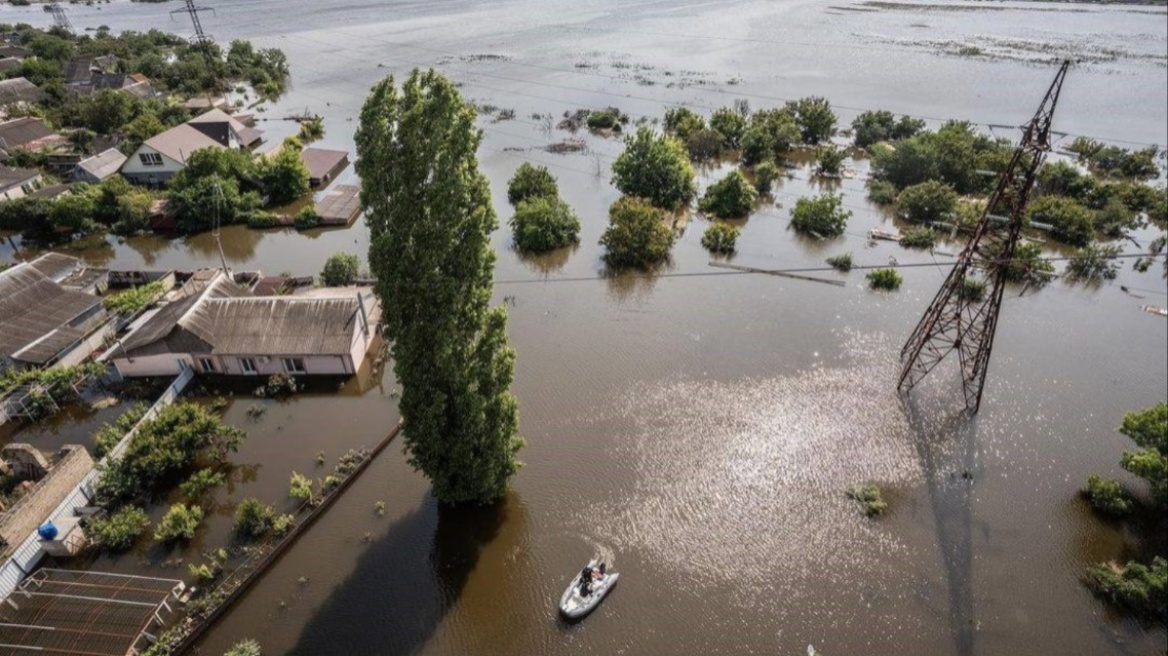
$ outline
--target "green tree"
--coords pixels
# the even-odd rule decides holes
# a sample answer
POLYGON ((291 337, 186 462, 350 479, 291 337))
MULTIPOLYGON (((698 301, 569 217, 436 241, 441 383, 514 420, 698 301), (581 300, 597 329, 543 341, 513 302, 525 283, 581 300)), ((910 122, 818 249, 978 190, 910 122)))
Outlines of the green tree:
POLYGON ((94 204, 92 196, 84 190, 80 190, 60 196, 53 204, 50 213, 50 220, 55 229, 59 232, 70 234, 83 231, 88 232, 87 227, 92 221, 94 210, 94 204))
POLYGON ((625 139, 626 148, 613 164, 613 181, 619 190, 626 195, 643 198, 658 207, 669 210, 675 210, 688 204, 696 193, 695 174, 685 147, 681 142, 670 136, 655 134, 651 128, 641 126, 635 134, 625 139))
POLYGON ((800 127, 796 122, 792 112, 785 109, 763 110, 757 111, 751 116, 749 124, 741 140, 742 159, 745 164, 752 166, 768 160, 778 160, 797 142, 801 139, 800 127))
POLYGON ((404 425, 404 437, 411 464, 429 476, 436 498, 447 503, 486 503, 499 498, 521 465, 516 456, 524 441, 518 435, 518 402, 510 392, 515 355, 507 343, 505 309, 488 307, 495 259, 488 237, 497 224, 487 179, 479 172, 475 154, 483 136, 475 127, 475 109, 464 102, 453 84, 435 71, 414 71, 399 91, 390 77, 376 85, 364 105, 357 135, 358 165, 371 240, 369 262, 378 280, 376 290, 382 302, 384 327, 391 341, 395 374, 404 387, 399 405, 404 425))
POLYGON ((1102 514, 1111 517, 1122 517, 1130 514, 1132 507, 1132 502, 1123 486, 1117 481, 1103 478, 1097 475, 1093 474, 1088 477, 1087 485, 1080 491, 1093 509, 1102 514))
POLYGON ((135 107, 134 96, 124 92, 107 89, 101 89, 85 97, 81 107, 82 126, 100 134, 111 134, 130 121, 134 114, 135 107))
POLYGON ((754 167, 755 187, 760 194, 770 194, 774 182, 780 175, 779 169, 772 161, 767 161, 761 163, 754 167))
POLYGON ((720 155, 723 147, 723 136, 713 129, 702 129, 690 133, 685 142, 692 159, 696 161, 702 161, 712 159, 720 155))
POLYGON ((328 287, 345 286, 352 285, 359 276, 360 261, 356 255, 341 252, 337 252, 330 256, 326 262, 320 274, 321 284, 328 287))
POLYGON ((86 535, 96 546, 116 552, 131 549, 150 524, 149 518, 144 510, 135 506, 125 506, 116 512, 106 516, 97 516, 86 520, 85 529, 86 535))
POLYGON ((301 156, 301 148, 289 138, 279 152, 273 156, 261 159, 257 168, 262 186, 269 196, 271 205, 281 205, 295 201, 309 192, 310 188, 309 182, 310 176, 309 171, 301 156))
POLYGON ((161 520, 156 528, 154 536, 156 541, 167 542, 192 539, 204 516, 202 508, 196 505, 189 506, 179 503, 171 506, 161 520))
POLYGON ((234 644, 228 651, 224 653, 224 656, 261 656, 261 644, 254 640, 248 639, 234 644))
POLYGON ((932 223, 946 218, 955 211, 958 199, 957 193, 947 184, 935 180, 931 180, 907 187, 899 195, 899 208, 904 216, 910 221, 932 223))
POLYGON ((701 241, 702 246, 713 253, 718 253, 729 254, 735 251, 736 243, 739 233, 738 228, 724 223, 716 222, 709 226, 703 235, 701 241))
POLYGON ((818 173, 822 175, 839 175, 841 171, 843 163, 847 156, 845 151, 828 144, 817 149, 816 154, 818 166, 818 173))
POLYGON ((680 141, 685 142, 692 134, 706 129, 705 119, 701 116, 684 107, 667 110, 663 122, 666 132, 677 137, 680 141))
POLYGON ((923 130, 925 125, 924 121, 907 116, 902 116, 898 122, 894 114, 888 111, 864 111, 852 123, 855 145, 864 148, 881 141, 887 141, 910 138, 923 130))
POLYGON ((722 136, 722 147, 729 149, 737 149, 739 146, 748 126, 748 121, 742 114, 732 108, 723 107, 715 111, 710 120, 710 127, 722 136))
POLYGON ((1141 411, 1129 413, 1124 418, 1120 432, 1132 440, 1141 450, 1123 453, 1121 464, 1124 469, 1146 480, 1150 484, 1154 498, 1161 506, 1168 505, 1168 403, 1161 403, 1141 411))
POLYGON ((262 537, 269 532, 276 517, 276 513, 273 507, 249 496, 239 503, 234 514, 234 530, 241 536, 248 539, 256 539, 262 537))
POLYGON ((898 290, 904 280, 895 269, 887 268, 870 271, 866 276, 872 289, 876 289, 892 291, 898 290))
POLYGON ((227 481, 224 473, 215 471, 209 467, 197 471, 180 485, 180 493, 193 504, 197 503, 211 490, 222 485, 227 481))
POLYGON ((721 218, 737 218, 749 215, 753 209, 757 196, 757 192, 738 169, 734 169, 722 179, 709 187, 699 203, 699 211, 721 218))
POLYGON ((868 199, 874 203, 881 205, 890 205, 896 202, 898 193, 896 188, 892 183, 882 180, 873 179, 868 182, 868 199))
POLYGON ((1120 569, 1108 563, 1094 565, 1087 571, 1087 585, 1096 594, 1137 617, 1168 624, 1168 561, 1161 557, 1155 557, 1150 568, 1132 560, 1120 569))
POLYGON ((1051 234, 1059 240, 1073 245, 1084 246, 1090 243, 1094 236, 1094 216, 1091 211, 1071 198, 1056 196, 1041 196, 1027 206, 1027 220, 1032 223, 1051 225, 1051 234))
POLYGON ((575 213, 569 205, 556 196, 539 196, 519 202, 514 215, 509 222, 512 228, 516 245, 520 250, 537 253, 560 248, 577 242, 580 228, 580 223, 575 213))
POLYGON ((162 122, 158 115, 152 112, 144 112, 132 120, 125 124, 123 129, 128 139, 134 144, 139 145, 143 142, 165 131, 166 127, 162 122))
POLYGON ((1130 230, 1135 229, 1139 224, 1139 217, 1119 198, 1115 197, 1110 199, 1096 215, 1095 226, 1099 232, 1111 238, 1121 238, 1130 230))
POLYGON ((813 198, 799 198, 791 212, 792 224, 796 229, 804 232, 813 233, 822 237, 835 237, 843 234, 848 221, 852 215, 851 211, 843 208, 841 198, 838 194, 826 193, 813 198))
POLYGON ((610 224, 599 242, 606 248, 604 260, 612 268, 628 267, 644 269, 667 259, 674 240, 674 235, 666 221, 666 213, 636 198, 622 197, 610 209, 610 224))
POLYGON ((555 179, 545 166, 536 167, 524 161, 519 167, 511 179, 508 186, 508 201, 515 206, 527 199, 541 196, 558 197, 558 186, 555 179))
POLYGON ((831 138, 835 132, 836 118, 827 99, 820 97, 806 97, 797 101, 789 102, 786 106, 792 113, 799 128, 802 141, 808 144, 816 144, 831 138))

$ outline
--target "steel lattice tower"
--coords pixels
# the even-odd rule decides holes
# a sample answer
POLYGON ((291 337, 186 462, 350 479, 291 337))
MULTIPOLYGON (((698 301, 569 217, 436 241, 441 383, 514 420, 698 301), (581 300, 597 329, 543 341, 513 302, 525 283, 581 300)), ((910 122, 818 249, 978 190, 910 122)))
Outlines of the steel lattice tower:
POLYGON ((54 21, 54 26, 69 32, 73 32, 73 27, 63 7, 58 2, 54 2, 48 5, 48 9, 52 13, 54 21))
POLYGON ((1007 277, 1007 267, 1012 263, 1023 228, 1026 204, 1038 170, 1049 152, 1052 117, 1071 61, 1063 61, 1037 112, 1028 124, 1008 166, 1002 174, 970 241, 958 256, 956 264, 900 353, 903 365, 898 384, 900 390, 908 392, 954 349, 959 353, 966 408, 976 413, 980 406, 1007 277), (984 278, 985 287, 981 294, 972 293, 966 282, 984 278))
POLYGON ((210 49, 209 47, 214 41, 212 36, 204 32, 199 16, 199 12, 211 10, 214 14, 214 9, 196 6, 193 0, 185 0, 185 8, 174 10, 170 12, 172 16, 177 13, 185 13, 189 14, 196 34, 189 39, 191 43, 209 53, 210 49))

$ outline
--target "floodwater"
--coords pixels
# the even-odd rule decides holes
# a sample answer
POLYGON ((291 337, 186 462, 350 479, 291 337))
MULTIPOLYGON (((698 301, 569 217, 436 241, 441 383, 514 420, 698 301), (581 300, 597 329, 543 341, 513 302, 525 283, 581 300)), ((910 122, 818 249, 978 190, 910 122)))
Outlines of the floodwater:
MULTIPOLYGON (((947 256, 865 243, 867 229, 891 221, 863 200, 864 161, 851 162, 858 176, 834 184, 854 213, 846 236, 821 243, 799 237, 786 226, 793 199, 825 187, 799 168, 744 225, 735 264, 762 267, 819 267, 825 257, 851 251, 858 264, 937 262, 939 267, 906 268, 900 293, 871 293, 860 274, 811 273, 848 283, 844 288, 761 275, 718 275, 699 243, 705 220, 695 216, 658 275, 604 277, 598 241, 616 193, 606 176, 620 141, 548 128, 542 115, 612 104, 635 116, 658 116, 680 101, 707 112, 740 96, 759 108, 813 93, 830 98, 846 124, 861 107, 973 121, 1008 138, 1032 114, 1053 73, 1050 54, 1082 59, 1067 81, 1054 124, 1059 131, 1142 144, 1168 142, 1168 25, 1163 8, 1006 2, 954 4, 649 0, 638 2, 336 2, 245 0, 215 6, 202 23, 221 42, 242 36, 289 53, 294 89, 266 118, 310 110, 326 116, 324 147, 351 148, 356 116, 368 86, 386 74, 434 64, 460 82, 468 99, 517 111, 514 121, 483 116, 482 163, 504 222, 506 180, 523 160, 548 165, 583 222, 580 246, 538 259, 515 254, 505 227, 497 232, 496 300, 509 303, 526 466, 497 508, 439 508, 397 448, 388 451, 205 639, 201 653, 218 654, 244 636, 261 640, 266 654, 803 654, 812 643, 820 653, 933 655, 1162 654, 1166 633, 1118 619, 1084 589, 1079 578, 1088 564, 1162 549, 1091 515, 1075 492, 1094 471, 1130 482, 1117 463, 1128 441, 1114 431, 1125 412, 1163 401, 1168 382, 1168 324, 1140 306, 1168 304, 1161 269, 1137 275, 1127 263, 1118 280, 1096 288, 1057 281, 1041 291, 1007 294, 982 412, 971 420, 960 415, 956 371, 941 368, 903 404, 895 392, 896 353, 943 279, 947 256), (607 555, 622 582, 592 617, 572 626, 557 619, 554 604, 571 574, 595 552, 607 555), (843 494, 849 484, 879 482, 892 506, 888 517, 867 521, 843 494), (542 148, 569 138, 585 139, 586 151, 554 156, 542 148), (982 57, 957 56, 962 45, 982 48, 982 57)), ((392 375, 332 394, 312 394, 275 405, 258 421, 245 417, 250 400, 238 396, 226 415, 250 433, 233 485, 273 502, 283 498, 289 471, 311 469, 314 452, 377 442, 396 419, 392 375)), ((307 233, 224 229, 224 250, 231 266, 312 275, 336 249, 365 254, 368 232, 360 226, 307 233)), ((218 262, 213 242, 205 235, 184 239, 140 238, 77 251, 95 263, 115 267, 189 268, 218 262)), ((162 4, 68 5, 74 25, 183 30, 162 4)), ((4 7, 0 20, 44 23, 42 11, 4 7)), ((290 122, 266 121, 270 144, 295 129, 290 122)), ((703 171, 703 186, 728 168, 703 171)))

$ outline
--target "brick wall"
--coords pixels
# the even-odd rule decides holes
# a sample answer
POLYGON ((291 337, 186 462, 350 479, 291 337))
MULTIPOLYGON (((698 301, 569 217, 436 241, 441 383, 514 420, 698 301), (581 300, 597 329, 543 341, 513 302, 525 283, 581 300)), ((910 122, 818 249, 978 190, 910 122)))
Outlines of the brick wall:
POLYGON ((39 527, 52 512, 73 490, 77 485, 94 467, 94 461, 83 446, 69 445, 62 448, 63 455, 41 481, 12 507, 0 515, 0 536, 10 548, 17 546, 39 527))

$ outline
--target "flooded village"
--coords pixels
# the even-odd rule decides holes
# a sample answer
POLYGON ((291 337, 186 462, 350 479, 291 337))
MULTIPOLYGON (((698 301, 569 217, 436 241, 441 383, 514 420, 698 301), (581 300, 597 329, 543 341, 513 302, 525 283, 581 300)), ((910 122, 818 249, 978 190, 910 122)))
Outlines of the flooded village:
POLYGON ((555 2, 111 2, 0 4, 0 575, 0 653, 111 654, 955 654, 1161 654, 1168 639, 1165 482, 1168 370, 1165 150, 1168 139, 1168 10, 1163 3, 655 1, 578 6, 555 2))

